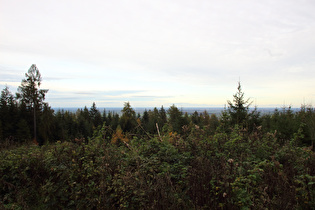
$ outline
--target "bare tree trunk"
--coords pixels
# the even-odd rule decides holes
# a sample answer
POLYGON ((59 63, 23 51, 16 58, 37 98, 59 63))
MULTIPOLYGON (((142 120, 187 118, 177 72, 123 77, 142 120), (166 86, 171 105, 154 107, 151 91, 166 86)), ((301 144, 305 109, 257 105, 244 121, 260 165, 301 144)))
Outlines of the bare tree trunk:
POLYGON ((37 145, 38 144, 37 137, 36 122, 36 110, 35 101, 33 105, 34 107, 34 141, 37 145))
POLYGON ((156 126, 160 140, 161 142, 162 140, 159 130, 158 123, 156 123, 156 126))

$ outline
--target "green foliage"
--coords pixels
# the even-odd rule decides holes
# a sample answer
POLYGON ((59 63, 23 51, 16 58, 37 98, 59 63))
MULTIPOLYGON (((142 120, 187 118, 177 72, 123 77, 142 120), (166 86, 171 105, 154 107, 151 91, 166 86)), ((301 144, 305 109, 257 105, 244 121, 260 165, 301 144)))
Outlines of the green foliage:
MULTIPOLYGON (((31 135, 33 111, 29 108, 33 101, 21 100, 18 104, 7 87, 1 92, 0 109, 0 209, 178 209, 313 209, 315 204, 315 173, 314 132, 315 113, 313 107, 302 107, 299 112, 293 112, 290 107, 277 110, 271 114, 261 116, 257 109, 250 112, 248 100, 244 100, 244 94, 239 83, 238 91, 234 96, 234 103, 229 102, 229 107, 222 112, 220 118, 213 114, 195 112, 191 115, 182 113, 174 104, 166 111, 162 106, 160 110, 156 108, 137 115, 129 102, 125 104, 121 115, 112 112, 100 114, 94 102, 91 108, 78 109, 76 113, 60 110, 55 113, 47 104, 43 103, 37 111, 39 126, 39 137, 47 143, 41 147, 28 143, 31 135)), ((40 78, 39 72, 27 73, 40 78)), ((35 85, 35 78, 25 82, 35 85)))
POLYGON ((135 128, 137 123, 136 122, 136 114, 132 107, 131 106, 129 102, 126 102, 122 111, 122 115, 120 119, 120 124, 121 128, 125 131, 130 131, 135 128))
POLYGON ((233 96, 233 102, 229 101, 228 102, 229 107, 228 108, 228 112, 231 117, 231 120, 233 124, 240 124, 244 125, 246 122, 248 118, 249 106, 250 106, 252 102, 249 102, 250 99, 245 100, 244 98, 244 94, 242 91, 240 82, 238 83, 237 94, 236 92, 233 96))
POLYGON ((159 112, 157 108, 154 108, 153 111, 149 110, 148 115, 148 120, 147 124, 144 124, 146 128, 146 129, 149 133, 156 134, 157 134, 157 130, 156 126, 157 122, 159 125, 160 117, 159 112))
MULTIPOLYGON (((255 208, 262 209, 269 208, 294 209, 299 208, 308 209, 314 206, 315 160, 315 155, 311 148, 299 147, 289 141, 283 145, 279 144, 275 133, 263 133, 261 129, 257 129, 249 135, 243 133, 239 126, 235 126, 230 133, 222 132, 218 129, 215 135, 209 135, 206 128, 195 126, 190 129, 190 134, 183 136, 167 133, 160 138, 156 137, 147 139, 137 138, 129 139, 119 144, 114 143, 115 134, 107 135, 110 129, 105 124, 100 131, 96 132, 92 140, 85 144, 85 139, 76 139, 72 142, 59 142, 41 147, 33 146, 22 146, 1 151, 0 173, 2 177, 0 181, 0 202, 1 208, 29 209, 37 208, 44 209, 78 209, 89 208, 106 209, 119 208, 146 209, 151 208, 158 209, 173 208, 195 209, 205 208, 216 209, 220 208, 229 209, 251 209, 255 208)), ((120 136, 126 137, 121 130, 120 136)))
POLYGON ((94 128, 96 128, 102 124, 102 117, 100 112, 97 108, 95 102, 93 102, 92 107, 91 106, 89 113, 90 111, 90 118, 94 128))
POLYGON ((180 111, 175 105, 171 105, 167 112, 169 116, 169 117, 168 121, 171 128, 174 132, 180 133, 182 132, 182 128, 185 124, 185 123, 182 111, 180 111))
POLYGON ((36 110, 39 107, 41 107, 42 103, 45 98, 45 94, 49 91, 44 89, 38 89, 40 88, 42 79, 39 71, 35 64, 33 64, 25 75, 26 78, 22 80, 21 85, 18 89, 17 98, 22 100, 28 107, 36 106, 36 110))
POLYGON ((11 137, 14 136, 16 130, 15 125, 22 119, 18 119, 18 113, 17 104, 12 94, 7 86, 1 91, 0 106, 0 115, 1 129, 0 134, 1 132, 0 138, 0 142, 2 139, 2 141, 11 137))
POLYGON ((16 135, 19 140, 19 141, 24 142, 25 142, 30 139, 31 139, 31 135, 29 127, 27 121, 23 119, 21 119, 17 125, 17 131, 16 135))

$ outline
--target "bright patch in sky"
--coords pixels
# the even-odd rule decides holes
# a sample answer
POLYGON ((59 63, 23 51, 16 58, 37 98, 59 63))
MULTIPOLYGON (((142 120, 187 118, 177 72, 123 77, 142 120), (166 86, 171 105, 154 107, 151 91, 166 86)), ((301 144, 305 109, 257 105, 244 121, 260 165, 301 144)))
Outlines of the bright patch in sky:
POLYGON ((0 0, 0 87, 8 86, 13 93, 29 68, 33 63, 37 65, 43 77, 42 88, 49 88, 46 99, 52 107, 77 107, 90 106, 94 101, 98 107, 121 107, 127 100, 135 107, 168 106, 172 104, 185 107, 200 106, 224 106, 236 91, 238 81, 240 80, 246 97, 251 97, 258 107, 291 105, 298 108, 302 103, 315 103, 315 1, 310 0, 297 1, 293 0, 239 1, 186 0, 136 1, 60 0, 13 0, 0 0))

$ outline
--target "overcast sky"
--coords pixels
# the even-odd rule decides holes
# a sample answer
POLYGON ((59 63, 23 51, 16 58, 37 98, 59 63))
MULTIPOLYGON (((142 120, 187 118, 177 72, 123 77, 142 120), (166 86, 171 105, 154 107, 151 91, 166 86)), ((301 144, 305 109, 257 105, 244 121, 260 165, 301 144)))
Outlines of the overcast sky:
POLYGON ((278 107, 287 106, 300 107, 303 103, 315 105, 315 0, 309 0, 236 0, 219 1, 209 0, 161 0, 157 1, 143 0, 31 0, 0 0, 0 86, 1 90, 7 85, 14 93, 32 64, 36 64, 43 77, 42 88, 49 89, 46 100, 52 107, 78 107, 91 106, 94 101, 98 107, 122 107, 127 100, 135 107, 158 107, 174 104, 180 107, 205 106, 223 107, 227 100, 232 100, 240 79, 246 98, 251 98, 258 107, 278 107))

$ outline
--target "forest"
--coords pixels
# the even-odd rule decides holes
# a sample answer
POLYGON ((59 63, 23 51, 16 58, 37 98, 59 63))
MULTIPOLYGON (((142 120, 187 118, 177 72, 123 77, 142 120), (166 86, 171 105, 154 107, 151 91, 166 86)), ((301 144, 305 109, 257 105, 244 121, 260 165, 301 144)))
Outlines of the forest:
POLYGON ((59 110, 55 112, 44 99, 49 90, 40 89, 42 78, 38 68, 33 63, 14 95, 7 86, 1 91, 0 111, 0 209, 196 209, 315 209, 315 155, 314 151, 315 133, 315 109, 310 105, 303 105, 297 112, 288 107, 279 108, 268 114, 261 114, 256 108, 250 110, 251 100, 246 98, 239 81, 232 101, 227 100, 227 106, 219 116, 205 112, 184 113, 175 105, 147 110, 140 114, 135 112, 130 103, 126 102, 120 114, 105 111, 101 113, 93 101, 90 108, 85 107, 74 112, 59 110))

